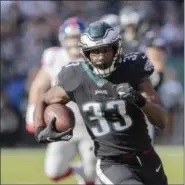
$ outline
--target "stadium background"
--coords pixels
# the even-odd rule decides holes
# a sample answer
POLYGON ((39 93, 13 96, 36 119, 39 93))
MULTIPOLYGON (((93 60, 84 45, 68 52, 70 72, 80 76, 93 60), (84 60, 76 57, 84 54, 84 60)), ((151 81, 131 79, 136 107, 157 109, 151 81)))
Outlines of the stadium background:
MULTIPOLYGON (((30 84, 34 77, 39 67, 42 53, 46 48, 59 45, 57 38, 58 29, 63 20, 71 16, 79 16, 84 18, 89 22, 97 20, 102 16, 108 13, 114 13, 118 15, 120 10, 125 6, 130 5, 134 7, 139 7, 147 12, 151 28, 161 34, 168 42, 168 56, 167 65, 173 69, 177 75, 176 81, 179 81, 184 89, 184 5, 183 1, 178 0, 174 1, 89 1, 86 0, 82 1, 1 1, 1 95, 1 122, 0 143, 2 148, 1 153, 1 184, 16 183, 52 183, 44 176, 43 169, 43 163, 45 146, 35 143, 34 137, 26 132, 25 127, 25 112, 27 104, 27 97, 30 84)), ((176 112, 172 127, 172 132, 168 127, 165 131, 157 133, 155 143, 157 150, 162 158, 169 180, 170 184, 183 184, 183 155, 184 105, 182 99, 182 104, 176 108, 176 112)), ((72 178, 59 183, 75 183, 74 179, 72 178)))

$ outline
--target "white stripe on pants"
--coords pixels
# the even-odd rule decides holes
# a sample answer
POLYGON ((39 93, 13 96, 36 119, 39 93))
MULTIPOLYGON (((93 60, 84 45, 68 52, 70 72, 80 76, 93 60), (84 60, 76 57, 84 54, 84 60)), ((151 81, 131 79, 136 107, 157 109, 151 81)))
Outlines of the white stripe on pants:
POLYGON ((97 161, 96 167, 96 171, 97 175, 101 182, 107 185, 110 185, 108 184, 113 185, 113 181, 112 183, 111 180, 107 177, 105 175, 101 169, 101 161, 99 158, 97 161))

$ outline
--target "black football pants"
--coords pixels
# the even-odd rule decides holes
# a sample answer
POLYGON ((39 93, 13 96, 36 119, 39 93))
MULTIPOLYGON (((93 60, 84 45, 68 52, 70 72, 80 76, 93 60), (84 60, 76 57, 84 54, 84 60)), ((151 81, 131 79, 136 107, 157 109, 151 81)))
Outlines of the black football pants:
POLYGON ((112 161, 107 160, 107 158, 102 159, 98 159, 96 169, 97 175, 100 180, 102 184, 114 184, 135 185, 168 185, 167 178, 164 172, 162 163, 159 157, 153 149, 151 151, 146 154, 139 154, 129 159, 124 160, 124 162, 119 161, 119 159, 112 161))

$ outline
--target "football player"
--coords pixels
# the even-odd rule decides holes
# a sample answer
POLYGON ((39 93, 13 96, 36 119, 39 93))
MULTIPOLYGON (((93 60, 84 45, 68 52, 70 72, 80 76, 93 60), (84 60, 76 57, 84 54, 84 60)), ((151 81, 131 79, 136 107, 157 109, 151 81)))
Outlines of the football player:
MULTIPOLYGON (((53 180, 57 181, 72 174, 73 171, 77 174, 77 169, 78 171, 78 179, 84 180, 86 184, 93 184, 95 176, 95 158, 93 150, 93 145, 92 141, 87 132, 84 125, 82 117, 76 104, 70 101, 67 105, 74 111, 76 120, 76 125, 74 131, 74 135, 73 139, 69 142, 57 142, 49 144, 47 148, 45 162, 45 172, 48 177, 53 180), (73 159, 78 152, 79 152, 82 161, 82 165, 83 172, 79 171, 78 166, 70 165, 73 159)), ((37 102, 41 97, 51 86, 55 85, 57 75, 62 67, 67 64, 71 61, 79 61, 83 60, 80 50, 78 46, 80 35, 85 29, 85 23, 80 19, 76 17, 73 17, 68 19, 63 23, 59 29, 59 40, 62 46, 63 47, 53 47, 45 50, 42 57, 42 65, 40 70, 36 78, 32 84, 31 89, 29 95, 29 104, 27 110, 26 123, 27 123, 26 127, 29 132, 34 132, 33 121, 33 115, 35 108, 37 102)))
POLYGON ((61 140, 67 136, 72 136, 73 130, 61 133, 57 133, 54 127, 54 118, 46 128, 43 118, 44 106, 56 102, 61 102, 64 104, 71 100, 76 101, 85 120, 86 128, 94 141, 95 153, 98 159, 96 170, 98 177, 103 184, 129 184, 152 185, 167 185, 167 178, 164 172, 162 162, 152 146, 150 137, 148 135, 145 114, 151 123, 158 128, 164 129, 166 122, 166 115, 160 104, 160 100, 149 79, 150 76, 153 72, 154 68, 152 64, 144 53, 131 53, 126 55, 120 53, 121 49, 120 36, 111 26, 103 22, 97 21, 89 25, 81 36, 80 43, 82 51, 86 60, 83 62, 75 62, 62 68, 58 76, 57 86, 50 89, 37 104, 35 114, 34 121, 36 128, 35 134, 37 142, 47 142, 48 137, 56 141, 61 140))

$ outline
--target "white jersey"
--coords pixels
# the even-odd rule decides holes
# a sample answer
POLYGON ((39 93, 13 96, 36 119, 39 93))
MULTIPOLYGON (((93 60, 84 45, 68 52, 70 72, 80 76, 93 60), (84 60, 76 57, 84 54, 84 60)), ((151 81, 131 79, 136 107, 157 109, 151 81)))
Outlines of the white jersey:
MULTIPOLYGON (((60 71, 61 71, 62 67, 66 65, 71 62, 71 61, 65 49, 64 49, 60 47, 53 47, 46 49, 44 52, 41 60, 42 68, 44 68, 48 73, 50 75, 51 81, 52 86, 56 85, 57 76, 60 71)), ((87 132, 81 115, 76 103, 72 102, 69 102, 67 105, 72 109, 75 114, 76 120, 76 125, 73 134, 74 135, 73 138, 85 137, 89 137, 87 132)), ((75 61, 82 61, 84 60, 82 57, 75 61)))
POLYGON ((50 76, 52 85, 55 85, 55 79, 58 74, 63 66, 69 63, 70 61, 70 60, 66 52, 63 48, 59 47, 52 47, 47 49, 43 52, 43 53, 41 61, 42 68, 43 68, 47 71, 50 76))

